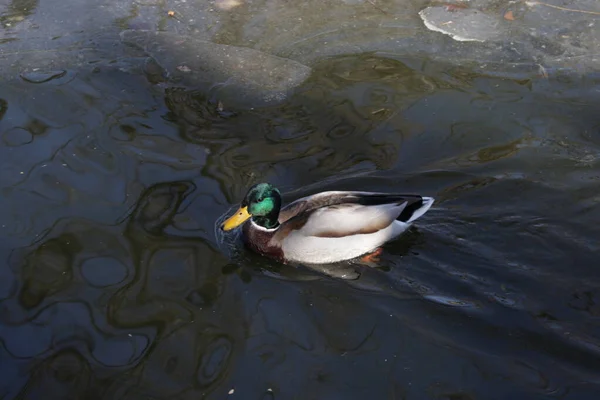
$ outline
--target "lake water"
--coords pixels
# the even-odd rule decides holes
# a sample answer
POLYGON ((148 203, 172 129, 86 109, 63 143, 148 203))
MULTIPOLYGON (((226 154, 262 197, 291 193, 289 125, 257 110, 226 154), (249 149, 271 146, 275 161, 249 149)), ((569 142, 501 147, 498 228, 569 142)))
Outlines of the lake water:
POLYGON ((7 399, 461 399, 597 399, 600 392, 600 207, 600 75, 563 72, 504 78, 420 57, 394 57, 370 53, 327 58, 315 64, 310 78, 281 104, 240 109, 204 92, 154 85, 132 59, 120 58, 80 68, 33 72, 0 83, 0 238, 0 318, 0 397, 7 399), (234 235, 223 236, 215 227, 240 201, 251 184, 265 181, 278 186, 287 201, 322 190, 347 189, 416 193, 437 198, 434 207, 398 240, 386 244, 378 268, 350 263, 315 269, 279 265, 246 251, 234 235))

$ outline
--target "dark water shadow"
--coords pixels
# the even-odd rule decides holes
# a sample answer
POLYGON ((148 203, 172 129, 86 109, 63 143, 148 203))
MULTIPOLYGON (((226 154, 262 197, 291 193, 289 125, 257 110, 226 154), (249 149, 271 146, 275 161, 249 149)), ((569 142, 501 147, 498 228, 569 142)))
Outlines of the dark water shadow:
POLYGON ((33 398, 54 386, 54 396, 75 394, 106 398, 179 393, 183 389, 180 384, 209 393, 224 380, 237 353, 243 349, 244 324, 227 322, 241 319, 235 296, 230 295, 230 280, 221 272, 228 262, 207 241, 165 233, 181 204, 194 188, 191 182, 172 182, 152 186, 144 192, 137 205, 121 224, 107 225, 79 219, 59 221, 37 244, 14 253, 11 263, 22 279, 14 297, 2 301, 3 318, 3 351, 21 359, 45 359, 33 371, 18 398, 33 398), (125 376, 146 376, 144 387, 129 387, 134 383, 125 376), (178 384, 165 385, 167 375, 177 377, 178 384), (112 377, 108 381, 99 374, 102 369, 112 377), (160 371, 164 378, 146 380, 160 371))

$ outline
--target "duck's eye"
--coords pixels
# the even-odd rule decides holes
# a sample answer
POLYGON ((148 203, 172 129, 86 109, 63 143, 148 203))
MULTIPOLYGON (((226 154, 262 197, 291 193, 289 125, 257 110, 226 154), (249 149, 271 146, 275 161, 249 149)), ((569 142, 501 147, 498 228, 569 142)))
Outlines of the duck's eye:
POLYGON ((261 202, 265 199, 262 197, 261 197, 257 199, 257 202, 261 202))

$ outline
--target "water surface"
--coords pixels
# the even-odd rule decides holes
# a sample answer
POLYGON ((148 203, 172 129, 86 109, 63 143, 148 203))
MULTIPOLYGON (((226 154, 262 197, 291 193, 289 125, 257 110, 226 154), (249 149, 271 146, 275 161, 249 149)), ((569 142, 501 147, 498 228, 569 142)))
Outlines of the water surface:
POLYGON ((1 239, 0 298, 0 394, 1 398, 178 399, 597 399, 600 371, 600 271, 598 267, 600 82, 598 76, 566 73, 505 79, 419 58, 393 58, 371 53, 336 57, 316 63, 312 75, 291 98, 273 107, 236 109, 194 88, 153 86, 135 60, 125 59, 5 81, 0 84, 1 239), (385 246, 379 268, 347 263, 317 270, 279 265, 247 252, 233 236, 222 237, 214 227, 241 199, 251 183, 270 181, 283 191, 286 202, 319 190, 352 189, 419 193, 437 198, 435 206, 405 236, 385 246))

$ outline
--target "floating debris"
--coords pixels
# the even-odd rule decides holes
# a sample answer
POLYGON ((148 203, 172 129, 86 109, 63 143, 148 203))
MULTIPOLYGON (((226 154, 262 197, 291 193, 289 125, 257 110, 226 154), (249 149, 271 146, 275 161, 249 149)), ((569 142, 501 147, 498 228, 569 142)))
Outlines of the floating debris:
POLYGON ((215 4, 217 8, 224 10, 230 10, 242 4, 242 1, 238 0, 217 0, 215 4))
POLYGON ((50 81, 56 79, 61 78, 66 75, 67 71, 66 70, 50 71, 42 71, 34 70, 32 71, 24 72, 19 75, 25 81, 32 83, 42 83, 50 81))
POLYGON ((428 29, 448 35, 457 41, 474 41, 483 42, 501 37, 501 31, 496 18, 478 10, 466 8, 451 8, 440 6, 434 7, 428 7, 420 11, 419 14, 424 24, 428 29))

